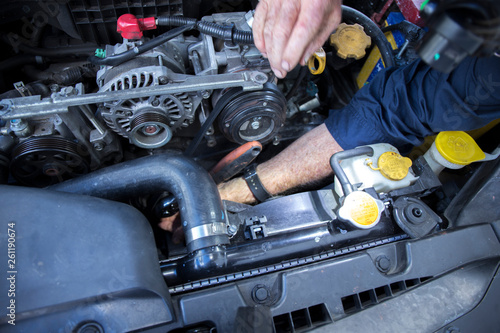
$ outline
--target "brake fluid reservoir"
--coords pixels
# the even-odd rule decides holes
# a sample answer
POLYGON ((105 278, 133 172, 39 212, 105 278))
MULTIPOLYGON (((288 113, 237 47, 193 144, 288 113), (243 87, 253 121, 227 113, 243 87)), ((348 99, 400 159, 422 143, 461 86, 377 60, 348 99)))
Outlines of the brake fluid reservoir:
MULTIPOLYGON (((409 158, 401 156, 396 148, 388 144, 375 144, 370 146, 374 152, 373 156, 364 155, 340 161, 341 165, 351 183, 359 189, 361 189, 373 187, 377 193, 386 192, 406 187, 414 183, 418 178, 414 174, 411 168, 412 162, 409 158)), ((335 178, 335 190, 339 196, 343 196, 343 192, 337 178, 335 178)))

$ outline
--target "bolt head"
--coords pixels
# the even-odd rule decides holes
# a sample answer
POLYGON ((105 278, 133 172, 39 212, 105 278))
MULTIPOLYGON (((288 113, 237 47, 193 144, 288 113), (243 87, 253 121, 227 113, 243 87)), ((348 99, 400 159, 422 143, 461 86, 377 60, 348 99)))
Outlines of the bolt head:
POLYGON ((258 121, 253 121, 251 124, 252 129, 256 130, 259 129, 260 125, 260 122, 258 121))
POLYGON ((386 273, 390 270, 391 266, 391 262, 389 258, 388 257, 384 255, 381 255, 376 258, 376 263, 375 263, 378 270, 384 273, 386 273))
POLYGON ((94 149, 98 151, 102 151, 104 148, 104 144, 99 142, 97 142, 93 144, 94 149))

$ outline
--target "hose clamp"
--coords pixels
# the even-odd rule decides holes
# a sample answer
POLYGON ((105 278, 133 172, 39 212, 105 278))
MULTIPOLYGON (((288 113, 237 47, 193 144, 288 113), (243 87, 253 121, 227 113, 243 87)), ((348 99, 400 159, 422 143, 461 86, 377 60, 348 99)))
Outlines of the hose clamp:
POLYGON ((194 227, 186 231, 185 232, 186 245, 198 239, 212 236, 227 235, 227 226, 225 222, 212 222, 214 223, 209 223, 194 227))

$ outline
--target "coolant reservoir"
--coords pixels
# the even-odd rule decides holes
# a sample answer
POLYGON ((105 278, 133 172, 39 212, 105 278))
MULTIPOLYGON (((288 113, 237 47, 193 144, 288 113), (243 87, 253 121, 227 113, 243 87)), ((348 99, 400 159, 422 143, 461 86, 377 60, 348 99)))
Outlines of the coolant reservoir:
MULTIPOLYGON (((375 144, 370 146, 374 152, 373 156, 364 155, 344 160, 341 161, 341 166, 351 183, 361 189, 373 187, 377 193, 386 192, 406 187, 414 183, 418 178, 414 174, 411 168, 412 162, 409 158, 401 156, 396 148, 388 144, 375 144)), ((335 178, 335 190, 339 196, 343 196, 343 192, 337 178, 335 178)))
POLYGON ((439 174, 444 168, 455 169, 459 169, 474 162, 492 160, 498 157, 498 153, 490 154, 484 153, 471 136, 464 132, 460 131, 445 131, 438 134, 430 149, 423 156, 435 174, 439 174))

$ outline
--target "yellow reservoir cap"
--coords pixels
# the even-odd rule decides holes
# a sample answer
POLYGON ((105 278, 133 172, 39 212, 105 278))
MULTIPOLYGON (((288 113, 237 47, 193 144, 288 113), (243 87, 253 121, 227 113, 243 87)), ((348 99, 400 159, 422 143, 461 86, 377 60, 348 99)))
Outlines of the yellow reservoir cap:
POLYGON ((486 157, 484 153, 471 136, 462 131, 447 131, 445 132, 440 132, 435 139, 435 144, 438 151, 446 160, 452 163, 460 165, 467 165, 476 161, 482 160, 486 157))
POLYGON ((360 191, 354 191, 345 197, 342 207, 339 210, 339 217, 344 220, 348 221, 359 228, 366 229, 374 227, 379 222, 381 214, 385 207, 381 201, 374 198, 366 192, 360 191))
POLYGON ((330 35, 330 44, 335 47, 338 56, 343 59, 352 58, 358 60, 364 57, 366 53, 366 49, 371 45, 371 38, 364 33, 364 29, 360 24, 348 25, 342 22, 338 27, 334 34, 330 35))
POLYGON ((411 159, 404 157, 399 154, 395 152, 385 152, 379 157, 378 162, 378 166, 382 175, 386 178, 390 180, 397 181, 404 179, 408 175, 409 169, 412 165, 411 159))

